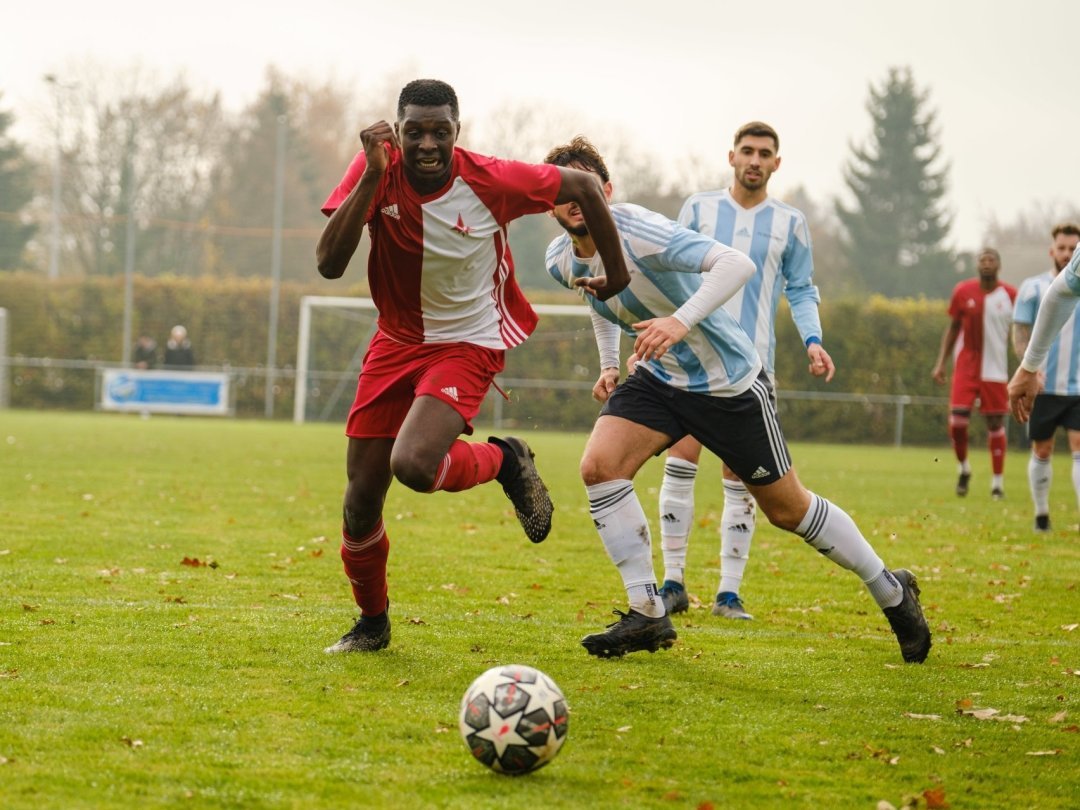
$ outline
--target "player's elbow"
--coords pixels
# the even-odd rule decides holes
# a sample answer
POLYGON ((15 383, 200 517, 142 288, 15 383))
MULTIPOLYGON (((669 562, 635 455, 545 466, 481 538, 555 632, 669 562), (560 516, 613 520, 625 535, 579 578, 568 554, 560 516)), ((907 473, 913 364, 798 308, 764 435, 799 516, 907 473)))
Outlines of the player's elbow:
POLYGON ((756 267, 753 261, 745 254, 739 253, 733 266, 733 270, 737 275, 741 284, 746 284, 756 271, 756 267))
POLYGON ((335 279, 339 278, 343 275, 347 262, 343 262, 335 256, 333 252, 320 242, 316 249, 316 260, 318 272, 323 278, 330 279, 335 279))

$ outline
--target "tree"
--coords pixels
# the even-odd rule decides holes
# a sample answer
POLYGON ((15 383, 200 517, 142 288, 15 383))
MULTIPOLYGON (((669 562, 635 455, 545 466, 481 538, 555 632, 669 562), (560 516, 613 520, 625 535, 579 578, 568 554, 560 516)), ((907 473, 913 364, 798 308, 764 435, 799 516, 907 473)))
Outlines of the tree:
POLYGON ((948 168, 939 164, 940 149, 936 143, 935 113, 927 108, 928 92, 917 88, 909 68, 891 68, 880 86, 871 85, 867 105, 873 127, 869 145, 852 148, 853 155, 845 170, 845 181, 855 202, 851 208, 838 201, 835 209, 846 233, 845 245, 849 263, 866 290, 892 296, 919 296, 937 297, 947 295, 958 279, 953 256, 945 244, 951 222, 944 208, 948 168))
POLYGON ((123 272, 128 217, 136 218, 136 271, 148 275, 165 272, 190 275, 204 265, 208 242, 198 223, 205 220, 208 202, 220 170, 224 120, 218 97, 201 98, 180 76, 165 82, 136 66, 120 72, 89 63, 78 67, 79 82, 65 87, 65 106, 55 127, 62 145, 61 167, 66 265, 82 273, 113 275, 123 272))
POLYGON ((35 226, 22 220, 20 212, 31 200, 34 194, 33 185, 34 166, 25 155, 21 145, 7 135, 7 131, 15 119, 11 113, 0 110, 0 269, 13 269, 19 265, 26 245, 34 234, 35 226))

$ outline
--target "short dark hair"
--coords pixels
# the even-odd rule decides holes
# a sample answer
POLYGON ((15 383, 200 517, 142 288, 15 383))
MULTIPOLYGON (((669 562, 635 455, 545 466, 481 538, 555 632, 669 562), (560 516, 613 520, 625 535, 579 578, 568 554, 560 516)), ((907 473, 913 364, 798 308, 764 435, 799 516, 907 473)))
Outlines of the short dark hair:
POLYGON ((459 111, 458 100, 455 90, 448 84, 442 81, 433 79, 416 79, 405 85, 400 92, 397 109, 397 120, 403 119, 406 105, 412 105, 429 107, 449 105, 453 121, 459 121, 459 111))
POLYGON ((605 183, 610 181, 609 172, 602 157, 596 148, 588 139, 581 135, 577 135, 568 144, 557 146, 550 150, 545 158, 544 163, 565 167, 582 167, 597 174, 605 183))
POLYGON ((989 256, 995 259, 999 266, 1001 263, 1001 256, 998 250, 992 247, 986 246, 980 249, 976 257, 977 259, 985 256, 989 256))
POLYGON ((779 153, 779 138, 774 128, 768 124, 760 121, 752 121, 741 126, 735 133, 733 144, 735 147, 745 137, 749 136, 760 137, 768 137, 773 139, 776 152, 779 153))
POLYGON ((1055 225, 1051 232, 1052 239, 1055 239, 1062 234, 1080 237, 1080 226, 1071 222, 1066 222, 1055 225))

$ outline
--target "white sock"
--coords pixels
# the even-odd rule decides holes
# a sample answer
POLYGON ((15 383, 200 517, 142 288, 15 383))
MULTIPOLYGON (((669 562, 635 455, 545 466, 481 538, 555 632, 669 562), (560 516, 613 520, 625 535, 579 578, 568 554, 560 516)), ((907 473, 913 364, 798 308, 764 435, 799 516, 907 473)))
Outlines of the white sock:
POLYGON ((1080 508, 1080 453, 1073 453, 1072 458, 1072 481, 1077 500, 1078 508, 1080 508))
POLYGON ((620 479, 593 485, 587 487, 591 516, 608 554, 621 575, 631 608, 650 617, 664 616, 665 610, 662 599, 658 598, 651 553, 651 538, 647 519, 630 480, 620 479))
POLYGON ((968 459, 965 459, 961 462, 959 462, 958 469, 958 473, 965 474, 971 474, 971 466, 968 459))
MULTIPOLYGON (((1029 485, 1036 515, 1049 515, 1049 496, 1053 475, 1052 458, 1041 459, 1033 453, 1029 458, 1028 471, 1029 485)), ((1074 459, 1074 481, 1076 464, 1074 459)))
POLYGON ((659 499, 661 538, 661 546, 665 570, 664 579, 683 583, 686 563, 688 539, 693 520, 694 506, 694 488, 698 465, 682 459, 669 457, 665 462, 663 479, 659 499))
POLYGON ((991 482, 991 490, 1003 490, 1004 486, 1004 481, 1003 474, 993 474, 991 482))
POLYGON ((720 529, 721 537, 721 574, 718 593, 730 592, 738 594, 748 558, 756 523, 756 503, 743 482, 724 479, 723 483, 724 491, 724 507, 720 529))
POLYGON ((808 511, 794 532, 800 536, 811 546, 840 566, 857 574, 868 587, 878 604, 884 607, 891 607, 902 602, 902 588, 893 576, 881 577, 886 566, 863 536, 854 522, 846 512, 831 502, 811 492, 811 502, 808 511))

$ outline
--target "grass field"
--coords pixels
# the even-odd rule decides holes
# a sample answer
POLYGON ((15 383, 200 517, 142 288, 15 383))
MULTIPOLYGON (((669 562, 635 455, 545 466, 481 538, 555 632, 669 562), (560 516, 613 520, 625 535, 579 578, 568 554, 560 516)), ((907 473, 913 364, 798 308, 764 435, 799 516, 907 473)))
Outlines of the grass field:
MULTIPOLYGON (((327 656, 321 651, 351 625, 355 613, 336 551, 345 444, 340 426, 0 411, 0 807, 489 808, 876 808, 879 802, 934 808, 1067 808, 1080 804, 1080 544, 1066 456, 1057 459, 1051 535, 1033 536, 1023 454, 1013 452, 1007 463, 1007 501, 990 501, 986 452, 976 452, 971 496, 953 496, 954 464, 947 449, 795 445, 792 454, 806 484, 849 510, 888 564, 917 572, 935 643, 926 665, 904 665, 887 624, 859 583, 793 537, 760 525, 743 590, 753 623, 713 619, 707 608, 718 577, 719 465, 706 459, 697 489, 698 525, 691 539, 688 588, 707 605, 676 619, 680 639, 671 651, 602 661, 587 656, 577 641, 612 620, 611 609, 625 605, 621 584, 592 527, 577 470, 584 435, 529 434, 557 505, 553 535, 539 547, 527 543, 497 485, 458 494, 417 495, 395 485, 388 501, 393 638, 390 648, 375 655, 327 656), (457 732, 458 700, 471 679, 490 666, 511 661, 541 667, 561 685, 571 706, 569 739, 554 764, 525 778, 499 777, 472 761, 457 732)), ((654 460, 640 475, 637 489, 652 516, 662 465, 654 460)))

